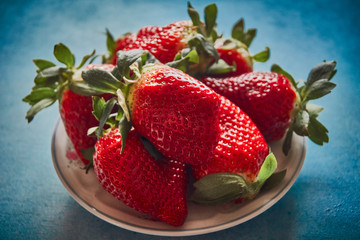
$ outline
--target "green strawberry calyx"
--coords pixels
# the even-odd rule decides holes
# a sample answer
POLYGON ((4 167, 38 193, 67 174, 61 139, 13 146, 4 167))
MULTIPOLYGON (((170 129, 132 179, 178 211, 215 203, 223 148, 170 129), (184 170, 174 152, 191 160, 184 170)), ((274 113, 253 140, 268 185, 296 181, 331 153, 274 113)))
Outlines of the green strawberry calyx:
POLYGON ((256 195, 262 188, 265 183, 269 182, 268 187, 274 187, 284 178, 286 171, 282 171, 278 173, 273 174, 277 168, 277 161, 273 153, 270 153, 266 158, 259 171, 256 181, 252 182, 247 181, 244 177, 238 174, 226 172, 215 173, 207 175, 195 182, 193 185, 195 189, 191 197, 192 201, 199 204, 211 205, 225 203, 240 198, 250 198, 256 195), (272 176, 274 177, 272 181, 272 176))
POLYGON ((31 92, 25 97, 22 100, 30 105, 30 109, 26 112, 26 118, 28 122, 31 122, 36 114, 45 108, 50 106, 60 99, 65 88, 69 88, 75 92, 82 95, 95 95, 99 93, 92 89, 79 78, 78 70, 86 64, 89 59, 91 63, 94 60, 95 50, 91 53, 83 57, 81 63, 77 66, 75 66, 75 57, 68 47, 61 43, 54 45, 54 56, 64 66, 58 66, 54 63, 50 61, 42 59, 34 59, 33 62, 37 67, 36 74, 34 81, 34 85, 31 92))
POLYGON ((324 107, 322 107, 308 103, 312 100, 318 99, 330 93, 336 86, 336 84, 330 81, 337 71, 335 61, 324 61, 313 68, 310 72, 306 81, 300 85, 300 82, 296 82, 293 77, 279 66, 275 64, 271 67, 271 71, 281 74, 288 78, 296 92, 297 95, 294 108, 291 113, 291 122, 284 140, 283 151, 287 156, 291 147, 291 144, 293 132, 301 136, 308 136, 310 140, 319 145, 329 142, 328 131, 324 125, 317 120, 317 118, 324 107))

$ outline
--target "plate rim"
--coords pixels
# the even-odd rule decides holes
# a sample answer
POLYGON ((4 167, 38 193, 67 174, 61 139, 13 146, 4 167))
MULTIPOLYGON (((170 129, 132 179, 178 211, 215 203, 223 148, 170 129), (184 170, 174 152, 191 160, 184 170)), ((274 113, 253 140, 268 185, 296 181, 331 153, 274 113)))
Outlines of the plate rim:
POLYGON ((223 230, 236 226, 250 220, 264 212, 275 204, 288 192, 296 180, 301 170, 305 160, 307 145, 307 137, 302 137, 302 151, 300 156, 300 160, 296 166, 296 170, 286 185, 273 196, 269 201, 248 213, 230 221, 209 227, 203 228, 185 229, 181 228, 167 229, 159 229, 141 226, 119 220, 112 217, 98 209, 97 209, 79 196, 62 174, 56 156, 56 147, 55 147, 57 131, 62 121, 60 117, 57 120, 53 129, 51 141, 51 152, 53 164, 54 167, 59 179, 70 195, 78 204, 97 217, 111 224, 121 228, 144 234, 160 236, 192 236, 206 234, 223 230))

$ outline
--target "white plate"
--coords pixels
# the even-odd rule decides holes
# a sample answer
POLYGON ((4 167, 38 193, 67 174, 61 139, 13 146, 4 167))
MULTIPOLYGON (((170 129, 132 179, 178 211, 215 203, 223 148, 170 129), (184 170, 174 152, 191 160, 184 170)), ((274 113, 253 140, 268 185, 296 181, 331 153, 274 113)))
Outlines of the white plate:
POLYGON ((148 219, 126 206, 102 189, 95 176, 94 172, 91 169, 87 175, 82 168, 81 161, 70 160, 66 157, 66 153, 72 146, 66 134, 62 121, 58 120, 55 126, 52 139, 52 151, 53 163, 59 178, 72 197, 82 206, 87 210, 96 216, 110 223, 125 229, 146 234, 165 236, 185 236, 203 234, 217 231, 235 226, 251 219, 262 213, 281 199, 294 183, 301 170, 306 154, 306 138, 297 136, 293 136, 293 146, 287 158, 281 153, 281 142, 275 142, 270 145, 278 161, 278 170, 287 169, 286 175, 283 181, 276 187, 266 191, 263 191, 254 199, 241 204, 228 204, 216 206, 206 206, 196 205, 190 202, 188 204, 189 213, 184 225, 180 227, 173 227, 164 223, 148 219))

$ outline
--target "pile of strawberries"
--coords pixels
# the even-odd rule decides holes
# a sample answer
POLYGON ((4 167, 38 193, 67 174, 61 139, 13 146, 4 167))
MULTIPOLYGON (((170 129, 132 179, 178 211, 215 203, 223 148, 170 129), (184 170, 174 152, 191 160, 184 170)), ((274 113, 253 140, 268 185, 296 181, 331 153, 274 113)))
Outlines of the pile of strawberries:
POLYGON ((308 137, 319 145, 329 141, 327 129, 316 119, 323 108, 309 103, 310 100, 317 99, 331 92, 336 85, 330 81, 336 72, 334 61, 324 61, 311 70, 306 82, 296 82, 286 71, 274 64, 269 72, 253 72, 254 63, 269 60, 269 48, 252 56, 248 49, 256 33, 255 29, 245 30, 243 18, 234 25, 230 39, 217 34, 216 25, 217 8, 215 4, 207 5, 204 12, 205 21, 201 21, 198 13, 189 3, 188 10, 191 20, 172 23, 164 27, 152 26, 143 27, 136 33, 126 34, 115 40, 107 30, 107 43, 108 53, 102 55, 102 64, 91 64, 97 56, 94 51, 83 58, 80 64, 76 66, 74 56, 66 46, 60 43, 54 46, 54 57, 64 65, 60 66, 46 60, 35 58, 34 62, 38 69, 33 90, 22 100, 32 105, 25 117, 30 122, 38 112, 58 101, 60 108, 60 114, 67 133, 76 151, 88 170, 93 166, 97 177, 104 189, 127 205, 154 218, 175 226, 183 225, 187 215, 187 203, 188 199, 199 204, 215 204, 232 201, 238 202, 255 197, 267 180, 280 179, 273 174, 277 167, 276 160, 267 143, 285 137, 283 151, 288 154, 293 133, 308 137))

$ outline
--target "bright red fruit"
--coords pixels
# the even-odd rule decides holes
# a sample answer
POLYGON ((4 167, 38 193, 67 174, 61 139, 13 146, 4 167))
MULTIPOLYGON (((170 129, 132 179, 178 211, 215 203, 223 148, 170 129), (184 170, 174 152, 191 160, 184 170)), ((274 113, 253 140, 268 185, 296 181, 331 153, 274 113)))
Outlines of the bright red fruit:
POLYGON ((262 164, 269 153, 269 148, 263 136, 248 115, 243 112, 242 110, 229 100, 221 96, 220 95, 221 102, 219 114, 221 134, 212 158, 208 163, 193 167, 193 172, 196 181, 207 175, 220 172, 229 172, 241 175, 249 182, 255 181, 262 164))
MULTIPOLYGON (((117 94, 119 100, 119 104, 124 112, 128 123, 132 123, 137 132, 149 139, 160 152, 168 158, 178 160, 188 164, 199 165, 209 160, 212 155, 219 136, 218 111, 219 111, 220 101, 217 94, 205 85, 194 78, 181 71, 159 63, 151 63, 141 67, 141 72, 130 62, 125 65, 125 60, 118 63, 119 72, 123 68, 122 63, 126 66, 132 65, 133 77, 137 74, 136 79, 128 81, 124 84, 120 79, 122 79, 129 74, 124 72, 122 76, 116 76, 103 72, 89 70, 83 73, 83 78, 87 83, 95 88, 101 89, 105 92, 112 92, 117 94)), ((144 59, 148 52, 140 50, 127 51, 117 52, 122 59, 130 58, 138 65, 137 59, 144 59)), ((126 67, 125 70, 130 71, 126 67)))
POLYGON ((251 117, 262 133, 268 141, 274 141, 278 140, 284 136, 286 130, 289 126, 291 117, 290 114, 295 104, 296 94, 289 80, 283 75, 271 72, 252 72, 235 77, 222 78, 204 77, 201 81, 221 95, 226 97, 238 106, 251 117))
MULTIPOLYGON (((82 151, 88 149, 93 148, 97 140, 95 136, 88 136, 87 133, 89 128, 93 127, 98 125, 98 120, 93 116, 92 111, 92 98, 89 96, 85 96, 75 93, 67 87, 62 93, 59 104, 60 115, 65 127, 66 132, 69 138, 73 144, 75 150, 78 155, 86 166, 90 161, 84 157, 82 151)), ((86 66, 84 70, 85 71, 89 69, 96 68, 102 69, 110 72, 113 70, 114 66, 110 64, 91 64, 86 66)), ((104 94, 101 96, 108 100, 111 95, 109 94, 104 94)))
POLYGON ((206 77, 202 78, 203 82, 218 93, 224 96, 233 102, 251 117, 262 133, 268 141, 275 141, 281 139, 287 132, 283 148, 284 153, 287 154, 291 146, 292 133, 294 132, 302 136, 308 136, 315 143, 321 145, 325 142, 330 141, 327 134, 328 130, 316 119, 323 108, 307 103, 311 100, 317 99, 329 93, 337 85, 329 81, 336 73, 335 67, 337 62, 331 61, 327 61, 319 64, 312 69, 306 82, 301 86, 298 85, 290 74, 286 72, 277 65, 272 66, 272 72, 255 72, 247 73, 234 77, 220 78, 206 77))
POLYGON ((160 64, 156 64, 142 75, 140 79, 131 87, 129 95, 129 100, 133 124, 139 133, 145 136, 167 157, 181 161, 185 163, 197 165, 207 161, 212 154, 217 141, 219 132, 218 127, 218 120, 219 100, 216 93, 195 79, 181 71, 160 64))
MULTIPOLYGON (((147 26, 140 29, 137 34, 131 34, 122 39, 116 41, 115 52, 122 50, 140 49, 147 50, 153 54, 159 61, 165 63, 173 61, 177 53, 181 50, 186 47, 186 40, 190 35, 195 33, 196 31, 192 25, 191 21, 178 21, 163 27, 153 26, 147 26)), ((115 66, 117 58, 115 53, 113 56, 112 62, 115 66)))
POLYGON ((151 215, 155 219, 160 220, 174 226, 182 226, 187 216, 187 210, 186 195, 187 183, 185 165, 177 161, 164 159, 156 160, 148 153, 140 139, 140 135, 133 130, 127 135, 127 141, 125 151, 120 154, 120 150, 122 145, 122 140, 118 129, 114 129, 98 140, 96 144, 96 150, 93 161, 94 165, 94 170, 99 181, 103 188, 125 204, 134 209, 140 212, 151 215))

